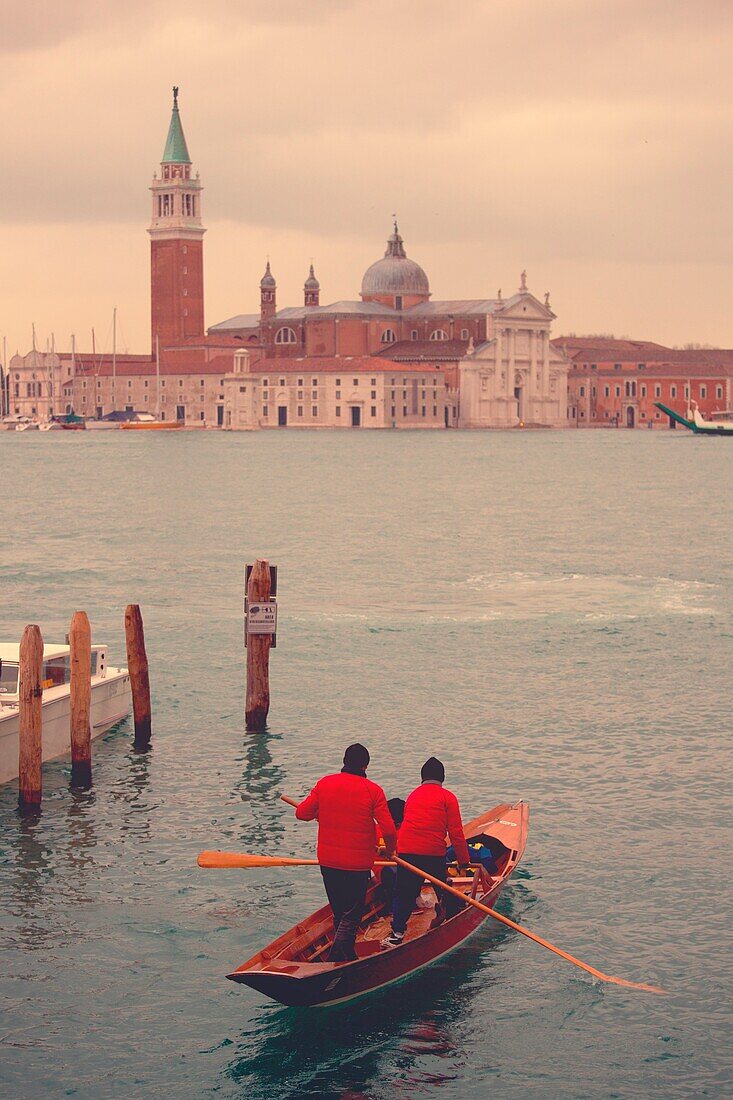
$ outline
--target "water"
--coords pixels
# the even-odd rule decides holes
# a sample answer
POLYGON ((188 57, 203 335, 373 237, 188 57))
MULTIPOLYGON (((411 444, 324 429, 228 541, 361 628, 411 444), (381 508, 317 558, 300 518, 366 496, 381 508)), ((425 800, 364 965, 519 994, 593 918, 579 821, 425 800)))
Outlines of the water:
POLYGON ((49 640, 62 639, 75 608, 88 610, 96 638, 123 656, 123 607, 134 600, 144 611, 154 696, 154 748, 148 756, 133 753, 128 723, 95 746, 93 791, 70 794, 68 762, 46 765, 41 820, 19 819, 14 784, 0 789, 1 1089, 8 1097, 424 1097, 435 1090, 445 1097, 719 1097, 733 1093, 731 1014, 730 686, 733 592, 730 546, 733 447, 677 433, 546 433, 0 434, 5 503, 0 522, 2 637, 12 639, 35 620, 49 640), (345 1007, 310 1012, 286 1009, 225 981, 222 975, 322 902, 318 874, 309 869, 224 873, 197 869, 195 855, 205 846, 300 855, 311 851, 314 827, 297 823, 276 794, 302 795, 355 738, 371 747, 373 776, 392 795, 407 795, 426 756, 440 755, 467 816, 520 795, 532 803, 530 837, 523 867, 502 899, 503 911, 604 971, 668 988, 665 998, 602 985, 519 936, 494 927, 412 980, 345 1007), (267 736, 243 733, 242 565, 258 554, 280 565, 280 631, 271 663, 273 703, 267 736))

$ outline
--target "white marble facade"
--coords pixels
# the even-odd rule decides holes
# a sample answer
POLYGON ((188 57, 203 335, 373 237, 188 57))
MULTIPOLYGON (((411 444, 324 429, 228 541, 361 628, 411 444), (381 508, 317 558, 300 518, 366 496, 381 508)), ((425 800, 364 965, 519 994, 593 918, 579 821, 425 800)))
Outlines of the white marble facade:
POLYGON ((459 362, 459 395, 458 428, 502 428, 524 426, 567 427, 567 360, 551 347, 550 327, 554 317, 547 297, 544 305, 523 288, 502 306, 499 301, 487 319, 488 340, 474 348, 470 344, 467 355, 459 362))

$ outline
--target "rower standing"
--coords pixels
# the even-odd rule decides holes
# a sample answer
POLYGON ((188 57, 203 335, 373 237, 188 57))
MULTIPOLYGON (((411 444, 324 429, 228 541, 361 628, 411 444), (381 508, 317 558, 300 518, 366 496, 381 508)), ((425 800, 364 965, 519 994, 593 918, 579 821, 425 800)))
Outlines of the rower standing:
MULTIPOLYGON (((437 758, 431 756, 421 768, 421 785, 410 794, 405 805, 404 818, 398 834, 397 853, 408 862, 443 881, 447 881, 446 846, 445 838, 447 833, 453 846, 460 868, 466 868, 470 862, 458 801, 455 795, 443 787, 445 768, 437 758)), ((380 942, 382 947, 396 947, 402 943, 410 915, 422 886, 421 878, 398 864, 396 871, 396 877, 392 911, 392 932, 380 942)), ((463 906, 450 895, 445 896, 445 918, 452 917, 463 906)))
POLYGON ((312 791, 296 808, 296 818, 307 821, 317 819, 319 823, 317 853, 326 892, 333 912, 335 932, 328 962, 350 961, 356 958, 354 945, 364 908, 366 892, 376 855, 376 822, 385 843, 387 859, 391 858, 396 842, 396 831, 382 788, 365 777, 370 758, 368 750, 359 743, 346 748, 341 772, 325 776, 318 781, 312 791))

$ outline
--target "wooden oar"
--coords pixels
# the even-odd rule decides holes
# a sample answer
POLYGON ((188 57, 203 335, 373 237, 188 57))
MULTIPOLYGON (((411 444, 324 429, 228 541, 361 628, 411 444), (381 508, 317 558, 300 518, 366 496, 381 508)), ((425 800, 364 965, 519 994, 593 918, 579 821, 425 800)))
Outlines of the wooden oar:
MULTIPOLYGON (((662 994, 667 994, 665 990, 648 984, 634 983, 625 979, 608 975, 587 964, 521 926, 498 912, 439 879, 427 873, 395 855, 395 862, 444 891, 452 894, 464 902, 471 905, 500 922, 589 973, 600 980, 625 987, 662 994)), ((281 800, 297 808, 298 802, 284 795, 280 795, 281 800)))
POLYGON ((523 935, 564 959, 570 962, 603 981, 634 989, 662 994, 668 992, 660 988, 646 984, 635 983, 625 979, 605 974, 545 940, 481 902, 411 864, 395 854, 395 862, 420 877, 427 880, 436 887, 455 896, 463 901, 523 935))
MULTIPOLYGON (((318 860, 297 858, 271 856, 213 850, 201 851, 197 859, 198 865, 203 868, 232 869, 243 869, 267 867, 294 866, 318 866, 318 860)), ((374 865, 380 867, 395 866, 394 862, 384 861, 377 861, 374 865)))

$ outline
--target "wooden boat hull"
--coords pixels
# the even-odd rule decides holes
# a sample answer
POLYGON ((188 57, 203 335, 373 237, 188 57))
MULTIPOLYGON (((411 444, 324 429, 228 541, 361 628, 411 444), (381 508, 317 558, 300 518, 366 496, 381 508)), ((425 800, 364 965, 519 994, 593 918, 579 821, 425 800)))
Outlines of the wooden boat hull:
MULTIPOLYGON (((300 925, 296 926, 227 976, 232 981, 246 985, 285 1005, 302 1007, 332 1005, 374 991, 410 975, 441 958, 467 940, 489 917, 470 906, 434 928, 428 928, 433 912, 417 913, 411 917, 405 942, 397 948, 382 950, 379 945, 379 935, 369 938, 369 925, 361 931, 357 944, 357 961, 343 963, 301 961, 298 951, 288 949, 308 937, 309 930, 317 930, 330 923, 330 935, 333 931, 330 906, 324 906, 300 925), (410 938, 411 926, 415 926, 415 934, 410 938)), ((521 801, 513 806, 502 805, 466 825, 465 832, 468 839, 484 831, 502 841, 509 853, 505 865, 485 889, 476 892, 477 899, 492 906, 523 852, 528 828, 529 806, 521 801)), ((376 903, 378 886, 372 884, 367 896, 367 909, 376 903)), ((381 922, 385 933, 388 926, 383 912, 373 918, 377 929, 381 922)))
POLYGON ((122 422, 119 426, 121 430, 171 430, 182 429, 184 426, 183 422, 177 421, 162 421, 160 422, 122 422))

